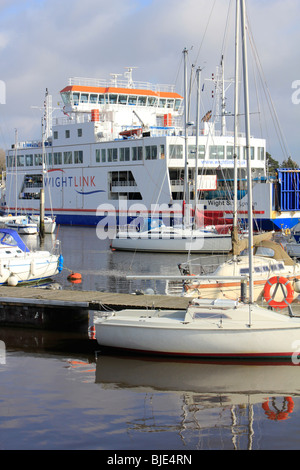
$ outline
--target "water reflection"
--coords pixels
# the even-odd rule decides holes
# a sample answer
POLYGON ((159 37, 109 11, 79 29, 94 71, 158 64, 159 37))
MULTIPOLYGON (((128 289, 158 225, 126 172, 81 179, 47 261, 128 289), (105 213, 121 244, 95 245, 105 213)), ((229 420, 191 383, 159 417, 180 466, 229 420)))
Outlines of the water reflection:
POLYGON ((148 408, 147 417, 132 420, 128 425, 128 432, 153 432, 161 430, 160 417, 161 409, 154 407, 154 397, 161 392, 179 396, 181 403, 178 413, 180 424, 175 427, 185 445, 200 448, 219 448, 222 441, 225 449, 245 449, 260 448, 255 441, 256 433, 261 434, 264 422, 282 422, 296 416, 296 406, 299 402, 300 384, 300 369, 291 365, 224 364, 191 362, 191 361, 156 360, 145 358, 127 357, 99 356, 96 363, 96 382, 106 389, 114 390, 118 389, 134 391, 145 396, 148 408), (217 444, 216 433, 220 440, 217 444))
MULTIPOLYGON (((110 250, 110 241, 98 239, 95 227, 79 227, 59 226, 56 235, 45 235, 44 248, 49 249, 57 237, 60 241, 64 261, 64 267, 63 272, 55 277, 56 282, 60 283, 63 288, 82 290, 94 290, 110 292, 120 292, 125 293, 146 290, 149 286, 157 293, 165 293, 165 281, 134 281, 125 279, 128 274, 167 274, 171 273, 180 274, 177 265, 186 260, 186 255, 182 254, 138 253, 129 253, 110 250), (70 271, 82 273, 82 282, 78 284, 72 284, 66 279, 70 271)), ((39 249, 39 237, 31 235, 22 237, 31 249, 39 249)))
POLYGON ((207 362, 158 359, 142 357, 102 354, 95 340, 90 340, 86 334, 59 332, 32 331, 13 328, 1 328, 0 339, 5 346, 6 359, 0 366, 1 382, 0 431, 5 431, 5 440, 1 445, 6 448, 65 449, 83 448, 88 449, 161 449, 184 450, 207 449, 294 449, 299 448, 298 436, 300 431, 299 408, 300 400, 300 368, 295 365, 211 363, 207 362))

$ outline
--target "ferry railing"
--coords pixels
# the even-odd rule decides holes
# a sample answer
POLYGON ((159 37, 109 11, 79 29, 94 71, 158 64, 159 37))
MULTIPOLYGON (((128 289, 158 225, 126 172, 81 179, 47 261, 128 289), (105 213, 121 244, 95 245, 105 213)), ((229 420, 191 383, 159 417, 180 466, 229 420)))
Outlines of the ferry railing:
POLYGON ((112 187, 123 186, 137 186, 136 182, 134 181, 113 181, 112 183, 112 187))
POLYGON ((69 81, 68 85, 72 86, 73 85, 85 86, 98 87, 115 87, 134 88, 150 90, 158 91, 173 92, 175 91, 175 85, 167 84, 153 84, 149 82, 137 81, 133 81, 130 85, 127 79, 119 79, 115 81, 103 79, 88 78, 82 77, 71 77, 69 81))

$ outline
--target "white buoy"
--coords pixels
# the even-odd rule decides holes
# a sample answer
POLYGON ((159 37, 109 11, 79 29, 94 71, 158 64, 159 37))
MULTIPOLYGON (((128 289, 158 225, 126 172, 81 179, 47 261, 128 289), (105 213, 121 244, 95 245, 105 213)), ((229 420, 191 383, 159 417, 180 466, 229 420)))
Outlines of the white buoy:
POLYGON ((12 274, 13 275, 10 275, 7 281, 7 284, 10 286, 16 286, 18 284, 18 280, 17 276, 16 276, 12 274))

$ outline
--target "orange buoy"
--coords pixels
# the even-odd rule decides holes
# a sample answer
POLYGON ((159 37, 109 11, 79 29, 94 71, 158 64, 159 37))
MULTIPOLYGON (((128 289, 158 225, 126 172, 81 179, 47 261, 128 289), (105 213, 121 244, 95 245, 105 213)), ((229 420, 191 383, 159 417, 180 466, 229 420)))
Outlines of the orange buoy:
POLYGON ((81 281, 82 277, 80 273, 74 273, 72 272, 67 278, 68 280, 73 281, 81 281))
POLYGON ((294 290, 289 280, 286 278, 282 276, 274 276, 267 281, 264 287, 264 298, 268 305, 275 308, 284 308, 288 306, 293 300, 294 296, 294 290), (285 298, 281 302, 275 301, 271 295, 271 287, 275 284, 281 284, 286 287, 287 291, 287 294, 285 298))

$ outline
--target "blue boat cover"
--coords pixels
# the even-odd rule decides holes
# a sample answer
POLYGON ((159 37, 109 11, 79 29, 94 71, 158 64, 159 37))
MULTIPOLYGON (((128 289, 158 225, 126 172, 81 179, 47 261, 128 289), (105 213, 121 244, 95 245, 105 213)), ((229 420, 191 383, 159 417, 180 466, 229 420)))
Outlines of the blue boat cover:
POLYGON ((0 228, 0 242, 2 245, 9 246, 18 246, 21 250, 25 252, 29 252, 30 251, 28 247, 25 244, 19 235, 16 231, 12 229, 0 228))

